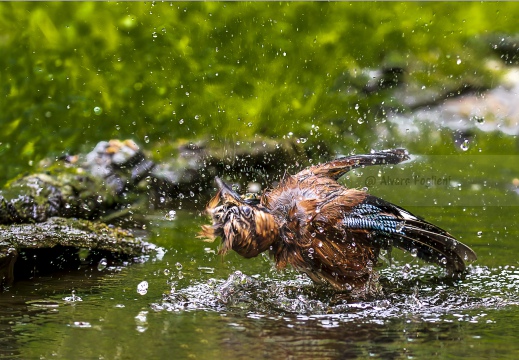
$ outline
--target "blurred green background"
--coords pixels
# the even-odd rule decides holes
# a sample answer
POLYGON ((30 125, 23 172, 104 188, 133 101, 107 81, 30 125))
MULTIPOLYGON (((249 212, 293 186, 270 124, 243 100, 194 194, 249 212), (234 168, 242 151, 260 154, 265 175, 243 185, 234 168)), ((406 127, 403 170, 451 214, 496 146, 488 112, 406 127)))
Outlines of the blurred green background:
MULTIPOLYGON (((298 139, 317 157, 330 155, 318 151, 324 143, 337 154, 403 145, 412 149, 436 153, 453 139, 442 130, 438 139, 404 138, 385 119, 385 107, 407 109, 394 98, 392 89, 364 91, 369 78, 365 69, 404 68, 405 84, 442 93, 470 86, 483 89, 494 85, 499 74, 486 66, 485 59, 498 58, 486 39, 493 34, 515 34, 519 29, 519 6, 515 3, 419 3, 229 2, 158 3, 144 2, 1 2, 0 7, 0 110, 0 153, 4 169, 0 177, 0 183, 36 165, 44 157, 90 150, 97 141, 113 138, 131 138, 153 151, 155 157, 167 156, 168 145, 179 140, 211 139, 224 145, 264 135, 276 139, 291 137, 298 139)), ((514 139, 496 134, 502 147, 497 152, 509 152, 516 147, 514 139)), ((496 144, 493 136, 488 144, 496 144)))

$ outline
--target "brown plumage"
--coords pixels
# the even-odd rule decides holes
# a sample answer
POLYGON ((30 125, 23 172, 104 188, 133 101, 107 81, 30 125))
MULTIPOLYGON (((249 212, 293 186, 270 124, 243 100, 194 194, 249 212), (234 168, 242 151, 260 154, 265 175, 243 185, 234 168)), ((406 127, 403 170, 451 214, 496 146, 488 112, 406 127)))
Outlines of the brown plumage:
POLYGON ((459 274, 465 270, 465 262, 476 260, 476 255, 470 248, 456 240, 452 235, 397 206, 357 189, 348 189, 336 182, 342 175, 356 167, 384 164, 396 164, 408 159, 405 149, 379 151, 371 154, 350 156, 307 168, 293 176, 287 174, 275 189, 265 191, 259 200, 246 200, 241 197, 220 179, 216 178, 219 191, 206 207, 214 224, 203 226, 200 236, 212 242, 217 236, 222 238, 221 253, 226 253, 230 248, 246 258, 254 257, 268 249, 280 270, 289 264, 296 269, 305 273, 316 283, 328 283, 339 290, 367 289, 374 273, 373 268, 377 262, 381 248, 389 250, 392 246, 411 252, 418 258, 444 266, 450 274, 459 274))

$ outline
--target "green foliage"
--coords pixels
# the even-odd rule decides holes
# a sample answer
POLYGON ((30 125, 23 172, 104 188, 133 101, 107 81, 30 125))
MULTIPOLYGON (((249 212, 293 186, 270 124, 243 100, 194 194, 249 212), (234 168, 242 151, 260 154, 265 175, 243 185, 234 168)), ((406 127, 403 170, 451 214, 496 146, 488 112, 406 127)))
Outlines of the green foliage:
POLYGON ((118 3, 90 2, 0 3, 0 76, 2 87, 0 122, 0 154, 8 163, 7 172, 1 176, 8 178, 27 168, 27 163, 52 154, 77 151, 107 138, 132 138, 142 143, 146 136, 156 149, 173 140, 211 138, 218 142, 243 140, 258 135, 278 138, 289 136, 308 139, 308 146, 324 141, 338 151, 346 152, 355 147, 367 149, 374 145, 391 146, 401 140, 380 139, 374 130, 384 117, 379 105, 395 103, 388 90, 367 94, 361 89, 369 79, 362 73, 363 69, 397 65, 406 69, 406 81, 442 91, 456 89, 467 83, 483 87, 491 84, 482 60, 491 51, 481 44, 480 37, 494 32, 515 33, 518 29, 519 6, 514 3, 332 3, 310 2, 283 3, 261 2, 246 3, 206 2, 183 3, 125 2, 118 3))

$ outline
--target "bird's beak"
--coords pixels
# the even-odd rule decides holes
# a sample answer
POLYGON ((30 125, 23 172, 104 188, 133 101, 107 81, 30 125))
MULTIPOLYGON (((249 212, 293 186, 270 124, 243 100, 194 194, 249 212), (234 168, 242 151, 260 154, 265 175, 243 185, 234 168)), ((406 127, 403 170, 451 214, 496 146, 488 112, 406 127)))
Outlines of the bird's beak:
POLYGON ((233 203, 237 205, 243 205, 244 203, 243 199, 242 199, 238 193, 234 191, 231 187, 222 181, 219 177, 215 177, 215 180, 217 185, 219 189, 219 193, 217 195, 219 194, 220 198, 225 202, 233 203))

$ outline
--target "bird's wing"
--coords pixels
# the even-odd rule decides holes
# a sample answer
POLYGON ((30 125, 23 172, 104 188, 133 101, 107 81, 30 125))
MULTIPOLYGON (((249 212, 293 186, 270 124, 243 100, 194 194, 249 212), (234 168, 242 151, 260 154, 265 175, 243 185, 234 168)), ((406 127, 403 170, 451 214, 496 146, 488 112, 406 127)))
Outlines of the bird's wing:
POLYGON ((408 252, 425 261, 435 263, 445 268, 452 274, 458 274, 464 271, 466 262, 477 260, 476 254, 467 246, 456 240, 452 235, 399 207, 361 191, 352 189, 344 190, 341 194, 312 209, 305 209, 306 216, 303 222, 306 229, 293 229, 294 233, 298 232, 304 236, 292 243, 289 238, 275 256, 278 266, 282 267, 288 263, 299 270, 305 272, 315 281, 321 282, 326 281, 340 289, 347 289, 350 285, 354 287, 368 280, 378 259, 380 249, 388 249, 393 246, 408 252))
POLYGON ((371 195, 367 195, 363 201, 352 209, 343 219, 343 225, 352 231, 365 230, 371 232, 373 238, 383 242, 377 245, 383 247, 391 245, 406 251, 423 260, 434 263, 446 268, 451 273, 459 273, 465 271, 465 263, 476 260, 477 256, 474 251, 464 244, 456 240, 451 234, 397 206, 371 195), (387 239, 388 243, 384 243, 387 239))
POLYGON ((355 168, 365 166, 389 164, 397 164, 409 159, 409 157, 405 149, 392 149, 375 152, 368 154, 354 155, 334 160, 326 163, 313 166, 299 172, 296 176, 298 179, 303 180, 311 176, 326 177, 336 180, 346 173, 355 168))

